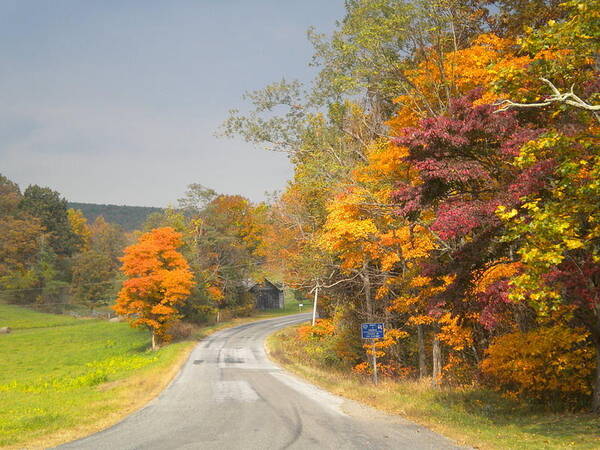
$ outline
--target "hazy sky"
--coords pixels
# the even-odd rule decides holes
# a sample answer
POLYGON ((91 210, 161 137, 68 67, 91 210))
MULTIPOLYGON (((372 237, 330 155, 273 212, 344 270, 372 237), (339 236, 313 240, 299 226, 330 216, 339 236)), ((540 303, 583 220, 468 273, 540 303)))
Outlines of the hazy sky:
POLYGON ((212 136, 230 109, 241 106, 243 92, 258 89, 280 78, 310 80, 314 71, 307 66, 313 51, 306 39, 306 29, 312 25, 327 33, 344 14, 342 0, 0 0, 0 171, 22 187, 35 183, 53 188, 72 201, 150 206, 165 206, 181 196, 189 183, 201 183, 220 192, 242 194, 254 200, 262 200, 264 192, 283 188, 292 171, 285 155, 253 148, 240 140, 218 139, 212 136))

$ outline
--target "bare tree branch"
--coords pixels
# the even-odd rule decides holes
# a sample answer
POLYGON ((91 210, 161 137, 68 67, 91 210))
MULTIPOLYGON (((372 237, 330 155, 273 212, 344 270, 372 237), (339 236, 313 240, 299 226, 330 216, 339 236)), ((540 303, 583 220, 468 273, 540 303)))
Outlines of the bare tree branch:
POLYGON ((558 89, 552 82, 545 78, 540 79, 551 88, 553 95, 547 98, 543 102, 531 103, 517 103, 510 100, 504 100, 495 104, 503 107, 494 112, 496 113, 506 111, 512 108, 532 108, 548 106, 554 103, 564 103, 584 110, 591 111, 600 123, 600 117, 597 113, 600 109, 600 105, 590 105, 584 101, 573 92, 574 86, 571 87, 570 92, 561 93, 558 89))

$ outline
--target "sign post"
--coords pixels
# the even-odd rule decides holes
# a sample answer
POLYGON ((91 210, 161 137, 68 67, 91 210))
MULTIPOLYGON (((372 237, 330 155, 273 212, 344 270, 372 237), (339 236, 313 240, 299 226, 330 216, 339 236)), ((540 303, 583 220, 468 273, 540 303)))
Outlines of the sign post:
POLYGON ((373 381, 376 386, 378 384, 377 363, 375 341, 375 339, 379 339, 384 337, 384 323, 362 323, 361 326, 361 335, 363 339, 372 339, 373 367, 373 381))

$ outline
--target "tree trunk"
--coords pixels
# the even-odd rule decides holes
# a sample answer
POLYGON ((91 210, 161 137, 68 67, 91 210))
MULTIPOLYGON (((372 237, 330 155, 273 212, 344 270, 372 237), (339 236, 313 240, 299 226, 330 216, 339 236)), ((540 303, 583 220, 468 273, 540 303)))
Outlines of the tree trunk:
POLYGON ((155 333, 152 329, 151 333, 151 337, 152 349, 154 352, 157 348, 156 343, 156 338, 155 333))
POLYGON ((433 342, 432 357, 433 363, 432 384, 435 386, 439 385, 441 377, 441 365, 442 367, 441 349, 439 339, 435 335, 433 342))
POLYGON ((313 306, 312 321, 312 326, 315 326, 316 322, 317 308, 318 298, 319 286, 320 285, 316 284, 315 289, 313 306))
POLYGON ((596 345, 596 353, 597 351, 596 360, 596 373, 594 381, 593 391, 592 408, 593 412, 600 414, 600 341, 597 341, 595 347, 596 345))
POLYGON ((219 323, 220 319, 220 309, 217 309, 216 322, 217 323, 219 323))
POLYGON ((368 320, 370 323, 373 319, 373 311, 371 295, 371 282, 369 277, 367 264, 365 263, 363 267, 364 274, 361 277, 363 281, 363 287, 367 312, 368 320))
POLYGON ((423 325, 417 325, 418 349, 418 356, 419 378, 421 379, 427 376, 426 357, 425 350, 425 346, 423 332, 423 325))

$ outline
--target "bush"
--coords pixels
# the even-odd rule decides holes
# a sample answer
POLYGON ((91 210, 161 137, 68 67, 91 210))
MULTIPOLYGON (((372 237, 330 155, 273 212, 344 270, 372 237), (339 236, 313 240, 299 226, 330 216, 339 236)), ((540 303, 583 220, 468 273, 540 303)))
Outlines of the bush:
POLYGON ((196 328, 193 324, 186 322, 178 321, 173 324, 169 329, 169 333, 172 337, 172 339, 176 341, 183 340, 190 338, 193 334, 196 328))
POLYGON ((528 397, 545 401, 557 400, 573 405, 589 397, 592 392, 592 376, 594 372, 595 351, 589 342, 587 333, 581 329, 573 329, 560 325, 541 328, 526 333, 518 332, 510 333, 496 338, 486 351, 486 357, 481 364, 481 369, 494 389, 506 391, 507 395, 515 397, 528 397))
POLYGON ((231 309, 232 316, 235 317, 248 317, 252 315, 252 314, 255 310, 255 305, 253 304, 249 304, 245 305, 239 306, 231 309))
POLYGON ((317 320, 314 326, 310 325, 302 326, 297 329, 298 336, 301 340, 306 341, 312 339, 319 340, 323 338, 333 336, 334 332, 334 327, 332 321, 329 319, 317 319, 317 320))
MULTIPOLYGON (((396 362, 384 363, 377 362, 378 376, 383 377, 404 380, 414 377, 415 369, 410 367, 405 367, 396 362)), ((368 362, 361 362, 353 367, 352 371, 357 374, 367 375, 371 376, 373 373, 373 366, 368 362)))

